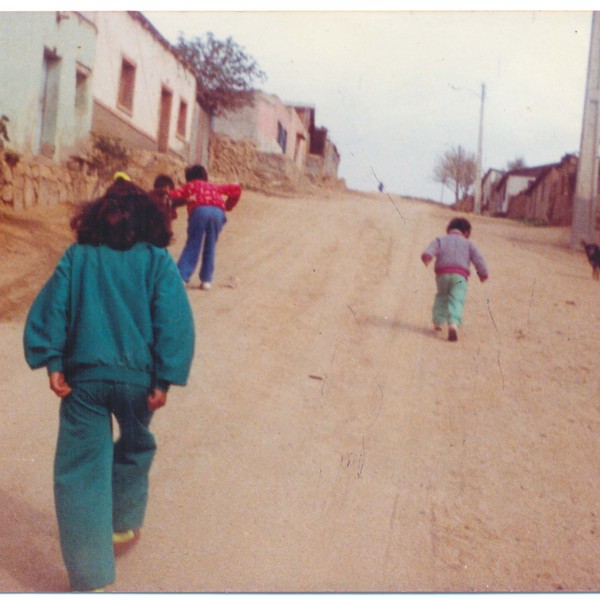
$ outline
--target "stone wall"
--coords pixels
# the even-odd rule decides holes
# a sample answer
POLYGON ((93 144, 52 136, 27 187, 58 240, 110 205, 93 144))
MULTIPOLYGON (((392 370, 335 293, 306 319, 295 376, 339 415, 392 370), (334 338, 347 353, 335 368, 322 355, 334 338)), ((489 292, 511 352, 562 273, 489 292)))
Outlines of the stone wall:
MULTIPOLYGON (((20 159, 16 162, 6 160, 5 154, 0 153, 0 206, 20 210, 39 205, 48 205, 60 202, 82 202, 98 197, 111 182, 111 177, 100 178, 94 167, 84 157, 73 157, 65 164, 56 164, 40 156, 31 161, 20 159)), ((159 174, 166 174, 172 177, 176 184, 184 183, 184 170, 186 165, 179 157, 146 151, 136 151, 131 153, 128 164, 120 169, 127 173, 137 185, 148 190, 152 189, 155 177, 159 174)))
POLYGON ((256 173, 258 162, 258 155, 257 146, 250 140, 235 141, 227 136, 213 133, 210 138, 209 149, 209 162, 207 166, 209 179, 221 182, 240 183, 243 187, 256 188, 262 183, 256 173))
POLYGON ((236 141, 224 135, 214 134, 211 137, 208 168, 209 179, 221 182, 239 183, 243 187, 267 192, 296 191, 309 191, 315 187, 333 187, 345 190, 345 182, 339 179, 322 176, 322 157, 312 169, 308 161, 306 170, 301 169, 289 158, 282 154, 277 154, 260 152, 255 143, 248 140, 236 141))
POLYGON ((123 169, 137 185, 148 190, 152 189, 154 180, 158 174, 162 174, 169 175, 174 181, 177 186, 185 182, 185 170, 187 163, 178 156, 171 154, 167 154, 148 151, 133 151, 130 156, 127 167, 123 169))
MULTIPOLYGON (((101 178, 96 169, 85 156, 74 156, 66 164, 57 164, 40 156, 30 161, 21 158, 16 162, 6 160, 6 154, 0 152, 0 206, 20 210, 39 205, 46 205, 62 202, 83 202, 100 196, 111 182, 112 172, 101 178)), ((240 183, 244 188, 270 192, 308 192, 316 188, 327 187, 345 189, 344 180, 319 177, 316 172, 304 172, 291 160, 283 155, 260 153, 252 141, 235 141, 225 136, 212 134, 210 143, 208 172, 210 181, 240 183)), ((127 164, 114 166, 114 171, 124 170, 138 186, 148 190, 152 189, 155 177, 160 174, 170 175, 177 186, 185 182, 184 172, 187 165, 179 156, 142 150, 130 152, 127 164)))
POLYGON ((42 158, 29 162, 20 160, 15 164, 7 162, 3 153, 0 157, 0 197, 2 206, 20 210, 38 205, 49 205, 54 203, 71 201, 76 202, 91 198, 98 184, 98 177, 94 174, 87 171, 84 164, 76 164, 60 165, 47 161, 42 158))

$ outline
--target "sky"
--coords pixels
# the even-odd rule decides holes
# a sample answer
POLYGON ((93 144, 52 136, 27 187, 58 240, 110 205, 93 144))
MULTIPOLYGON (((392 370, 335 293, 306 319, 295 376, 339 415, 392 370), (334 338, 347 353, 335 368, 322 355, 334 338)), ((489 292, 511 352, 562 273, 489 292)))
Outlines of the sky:
POLYGON ((230 37, 258 62, 268 79, 257 86, 285 102, 314 105, 317 126, 326 127, 341 156, 339 174, 350 188, 374 192, 380 180, 388 192, 452 203, 452 192, 434 180, 434 168, 441 155, 458 145, 477 155, 482 107, 482 173, 489 168, 505 169, 508 162, 522 157, 528 167, 557 162, 567 153, 579 152, 592 16, 587 10, 471 11, 410 10, 288 11, 250 10, 162 11, 143 10, 144 14, 169 41, 176 42, 179 31, 188 39, 211 32, 220 40, 230 37))

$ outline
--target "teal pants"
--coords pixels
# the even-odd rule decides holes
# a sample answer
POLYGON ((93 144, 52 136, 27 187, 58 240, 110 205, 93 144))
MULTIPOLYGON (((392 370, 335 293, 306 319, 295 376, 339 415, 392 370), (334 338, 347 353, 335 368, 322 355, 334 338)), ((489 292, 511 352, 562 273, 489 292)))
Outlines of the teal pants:
POLYGON ((115 562, 111 533, 141 527, 148 499, 148 475, 156 449, 155 439, 149 429, 152 413, 147 407, 148 387, 104 381, 74 383, 72 393, 61 402, 59 431, 54 468, 54 493, 62 554, 68 572, 72 591, 82 591, 100 588, 113 582, 115 577, 115 562), (113 443, 111 414, 115 416, 120 430, 120 437, 113 443))
POLYGON ((464 276, 456 274, 443 274, 436 277, 437 292, 433 306, 433 322, 437 325, 441 325, 445 323, 452 324, 461 325, 463 312, 467 291, 467 280, 464 276))

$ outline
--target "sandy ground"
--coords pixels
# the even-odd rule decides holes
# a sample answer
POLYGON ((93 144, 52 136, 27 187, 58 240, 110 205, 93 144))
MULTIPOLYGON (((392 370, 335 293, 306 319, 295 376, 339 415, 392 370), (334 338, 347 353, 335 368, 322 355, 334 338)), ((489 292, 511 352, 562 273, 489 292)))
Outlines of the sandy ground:
MULTIPOLYGON (((472 216, 473 238, 490 262, 490 281, 470 280, 464 326, 455 345, 433 331, 429 323, 435 280, 418 255, 455 213, 434 205, 388 197, 327 192, 323 197, 272 197, 247 192, 231 216, 219 242, 216 281, 211 292, 189 290, 199 339, 189 386, 171 390, 167 406, 156 414, 153 426, 160 447, 151 476, 151 497, 143 535, 136 549, 117 560, 117 580, 108 590, 120 592, 301 591, 582 591, 599 589, 600 408, 598 368, 599 282, 593 281, 584 254, 568 250, 568 228, 534 228, 503 220, 472 216)), ((0 343, 2 416, 0 455, 0 592, 60 592, 69 588, 59 550, 53 505, 51 470, 57 425, 58 402, 50 393, 44 371, 30 372, 22 357, 21 341, 24 313, 69 240, 64 206, 21 214, 28 233, 3 218, 0 343)), ((185 217, 181 212, 172 249, 177 257, 185 237, 185 217)))

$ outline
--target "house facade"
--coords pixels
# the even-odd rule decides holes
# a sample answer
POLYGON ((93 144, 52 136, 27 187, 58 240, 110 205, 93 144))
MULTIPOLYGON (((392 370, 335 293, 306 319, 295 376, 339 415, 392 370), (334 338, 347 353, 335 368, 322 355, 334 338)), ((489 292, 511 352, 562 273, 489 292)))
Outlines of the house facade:
POLYGON ((306 173, 315 177, 330 179, 337 179, 340 160, 340 155, 335 145, 329 137, 327 129, 323 127, 317 128, 315 124, 315 108, 311 106, 303 105, 294 107, 309 133, 309 152, 306 163, 306 173))
POLYGON ((95 25, 97 34, 93 84, 93 109, 92 132, 102 135, 121 138, 125 144, 135 148, 174 154, 188 160, 193 138, 194 113, 196 102, 196 82, 194 73, 178 58, 170 44, 141 13, 134 11, 95 11, 83 13, 86 18, 95 25))
POLYGON ((554 225, 566 225, 572 222, 573 206, 578 160, 575 155, 568 154, 563 157, 559 163, 543 166, 537 177, 526 189, 511 199, 507 212, 507 216, 513 218, 527 219, 554 225))
POLYGON ((212 127, 212 118, 208 111, 201 105, 199 101, 195 101, 192 123, 192 135, 189 159, 189 164, 198 164, 207 165, 209 161, 209 146, 212 127))
POLYGON ((503 176, 504 172, 497 169, 490 168, 485 174, 482 179, 482 187, 481 208, 482 214, 490 214, 490 210, 492 197, 492 193, 496 184, 501 178, 503 176))
POLYGON ((206 157, 208 146, 207 119, 197 105, 195 75, 177 56, 172 47, 141 13, 133 11, 46 11, 42 12, 3 12, 0 21, 0 46, 6 59, 0 64, 0 113, 8 118, 9 147, 27 158, 41 155, 55 162, 64 162, 85 148, 91 132, 120 139, 132 148, 175 154, 187 161, 193 154, 206 157))
POLYGON ((92 88, 93 84, 97 29, 94 23, 80 12, 47 11, 43 12, 3 12, 0 21, 0 45, 4 59, 0 64, 0 113, 6 115, 10 141, 6 145, 26 158, 39 154, 55 162, 63 161, 84 146, 91 128, 93 108, 92 88))
POLYGON ((252 146, 256 159, 256 181, 296 182, 307 176, 336 179, 340 157, 325 128, 315 128, 315 108, 308 106, 296 107, 282 102, 276 95, 258 91, 254 93, 254 105, 218 118, 210 115, 198 100, 195 72, 178 56, 174 48, 141 12, 133 11, 47 11, 43 12, 5 12, 0 19, 0 45, 6 58, 0 66, 0 118, 7 128, 10 139, 6 147, 22 156, 25 162, 43 157, 58 166, 85 172, 92 134, 119 139, 125 147, 138 152, 134 163, 129 167, 137 179, 154 177, 150 164, 159 169, 180 167, 181 162, 209 164, 210 141, 215 133, 252 146))
POLYGON ((250 140, 255 144, 259 152, 282 155, 289 159, 299 168, 303 168, 308 152, 308 133, 300 117, 293 107, 285 105, 276 95, 259 91, 255 91, 253 105, 244 107, 236 111, 231 111, 222 116, 213 118, 213 133, 229 136, 233 140, 250 140))
POLYGON ((526 189, 531 183, 535 181, 542 171, 544 167, 532 167, 509 171, 503 174, 493 187, 490 196, 489 211, 492 216, 499 215, 506 215, 511 199, 526 189))

